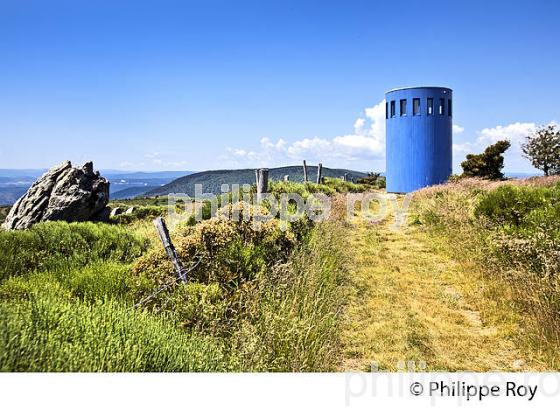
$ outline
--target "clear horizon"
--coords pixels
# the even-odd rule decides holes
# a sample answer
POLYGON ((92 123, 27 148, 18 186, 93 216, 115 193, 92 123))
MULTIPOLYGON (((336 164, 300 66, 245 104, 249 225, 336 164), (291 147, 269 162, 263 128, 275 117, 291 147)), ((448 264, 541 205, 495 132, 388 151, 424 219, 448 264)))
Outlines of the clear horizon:
POLYGON ((449 2, 373 2, 288 1, 278 5, 254 1, 229 2, 225 1, 137 1, 82 3, 68 1, 5 3, 0 18, 1 53, 0 86, 4 95, 0 102, 0 169, 46 169, 69 158, 75 165, 91 159, 97 169, 111 169, 125 172, 227 169, 298 165, 304 158, 310 163, 322 162, 326 167, 370 171, 384 171, 384 92, 392 88, 428 84, 451 87, 454 92, 454 173, 467 153, 478 153, 495 140, 507 138, 513 142, 505 161, 505 172, 538 173, 520 153, 519 143, 538 126, 560 121, 558 106, 560 59, 557 51, 559 3, 551 1, 485 2, 477 0, 460 5, 449 2))

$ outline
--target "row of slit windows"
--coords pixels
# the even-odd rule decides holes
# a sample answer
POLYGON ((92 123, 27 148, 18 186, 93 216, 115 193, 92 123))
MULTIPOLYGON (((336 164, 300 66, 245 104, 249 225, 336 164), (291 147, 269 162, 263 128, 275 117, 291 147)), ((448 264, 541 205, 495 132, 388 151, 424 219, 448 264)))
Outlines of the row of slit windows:
MULTIPOLYGON (((421 115, 422 107, 421 107, 421 98, 412 98, 412 115, 417 116, 421 115)), ((386 119, 390 117, 392 118, 396 117, 396 101, 392 100, 389 105, 386 101, 386 119)), ((426 98, 426 107, 425 112, 427 116, 434 115, 434 98, 426 98)), ((399 102, 400 116, 407 116, 407 99, 400 99, 399 102)), ((439 98, 439 102, 437 108, 437 113, 442 116, 446 114, 445 99, 443 98, 439 98)), ((447 115, 452 116, 452 100, 447 98, 447 115)))

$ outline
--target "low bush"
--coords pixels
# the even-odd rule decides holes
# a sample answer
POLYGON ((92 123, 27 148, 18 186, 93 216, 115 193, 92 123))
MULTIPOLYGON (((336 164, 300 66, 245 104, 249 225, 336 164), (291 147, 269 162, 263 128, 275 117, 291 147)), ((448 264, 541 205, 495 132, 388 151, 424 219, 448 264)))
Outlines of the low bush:
POLYGON ((475 216, 478 217, 484 216, 495 225, 512 225, 517 228, 524 225, 531 212, 534 210, 547 208, 560 201, 560 185, 551 188, 539 187, 516 186, 508 184, 501 186, 490 192, 485 192, 475 210, 475 216))
MULTIPOLYGON (((280 229, 280 222, 276 219, 260 222, 254 219, 256 212, 253 206, 239 202, 236 206, 240 207, 238 220, 233 220, 222 214, 217 217, 199 223, 193 226, 186 224, 178 226, 173 233, 173 239, 179 258, 187 263, 197 257, 203 261, 190 274, 190 280, 201 283, 217 282, 225 288, 233 288, 256 277, 258 273, 277 263, 285 262, 296 243, 293 231, 280 229), (245 212, 251 215, 245 217, 245 212)), ((144 297, 146 292, 151 292, 153 287, 172 281, 176 274, 172 271, 170 263, 164 250, 159 246, 137 260, 134 266, 134 271, 138 278, 136 282, 139 296, 144 297)), ((262 208, 259 213, 267 213, 262 208)))

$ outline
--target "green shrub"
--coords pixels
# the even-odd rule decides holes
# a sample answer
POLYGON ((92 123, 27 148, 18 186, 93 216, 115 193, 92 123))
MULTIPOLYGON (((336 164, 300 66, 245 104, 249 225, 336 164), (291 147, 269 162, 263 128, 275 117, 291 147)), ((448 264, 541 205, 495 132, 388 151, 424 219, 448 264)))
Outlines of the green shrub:
POLYGON ((186 283, 178 285, 168 300, 168 310, 172 316, 176 319, 181 327, 194 329, 201 332, 206 332, 215 335, 220 333, 226 319, 227 311, 227 302, 225 293, 221 286, 217 283, 206 284, 196 283, 186 283))
POLYGON ((492 191, 485 193, 475 210, 475 217, 484 216, 494 223, 499 225, 510 224, 518 227, 524 224, 525 218, 529 215, 532 210, 548 206, 554 199, 558 200, 560 191, 541 187, 532 187, 508 185, 503 185, 492 191))
MULTIPOLYGON (((277 263, 285 262, 296 243, 293 232, 280 230, 280 222, 276 219, 260 222, 253 220, 256 207, 242 203, 238 203, 233 206, 240 208, 239 219, 235 220, 226 217, 221 209, 219 216, 199 223, 193 226, 187 224, 179 225, 173 233, 173 240, 179 257, 186 264, 190 264, 195 256, 202 258, 202 262, 189 275, 190 280, 208 284, 216 281, 224 288, 234 287, 243 282, 254 279, 259 272, 277 263), (251 214, 247 221, 243 216, 245 211, 251 214)), ((138 259, 134 265, 134 271, 137 276, 136 282, 138 295, 142 297, 151 292, 157 287, 172 280, 175 276, 163 247, 157 247, 138 259), (152 283, 152 289, 147 285, 152 283)), ((259 212, 265 212, 262 208, 259 212)))
POLYGON ((30 229, 25 231, 0 231, 0 281, 12 276, 25 275, 37 270, 67 270, 77 266, 84 266, 91 262, 100 261, 130 262, 142 254, 147 246, 147 242, 125 228, 106 224, 86 222, 82 223, 48 222, 35 225, 30 229))

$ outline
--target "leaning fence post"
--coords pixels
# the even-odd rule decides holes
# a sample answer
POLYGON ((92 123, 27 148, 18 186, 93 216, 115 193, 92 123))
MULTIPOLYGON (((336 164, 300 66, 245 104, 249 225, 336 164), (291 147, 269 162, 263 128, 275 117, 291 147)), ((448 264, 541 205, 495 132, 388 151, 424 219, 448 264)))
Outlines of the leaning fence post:
POLYGON ((304 178, 304 182, 308 182, 308 172, 307 165, 305 160, 303 160, 303 170, 304 178))
POLYGON ((177 255, 176 250, 171 240, 168 229, 165 222, 163 218, 159 217, 153 220, 153 222, 156 228, 161 241, 165 249, 167 254, 171 261, 180 281, 186 281, 186 278, 184 274, 184 269, 177 255))
POLYGON ((320 163, 318 164, 317 173, 317 184, 323 183, 322 182, 322 178, 321 180, 322 174, 322 163, 320 163))
POLYGON ((266 168, 261 168, 263 169, 258 169, 256 173, 257 179, 257 201, 261 202, 262 197, 262 193, 263 194, 268 192, 268 180, 269 170, 266 168))

